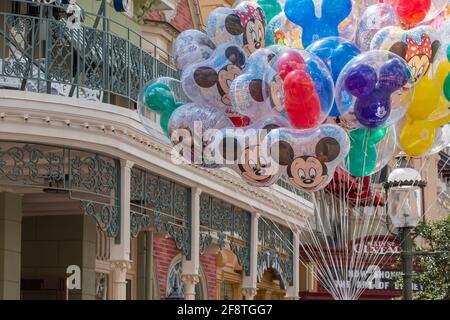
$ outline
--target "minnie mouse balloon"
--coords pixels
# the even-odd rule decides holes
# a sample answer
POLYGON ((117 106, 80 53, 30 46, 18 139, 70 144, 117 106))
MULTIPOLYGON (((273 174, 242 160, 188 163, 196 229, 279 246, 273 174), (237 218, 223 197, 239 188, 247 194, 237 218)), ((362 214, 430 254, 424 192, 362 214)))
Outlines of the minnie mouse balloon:
POLYGON ((245 1, 233 8, 228 8, 220 7, 212 11, 209 15, 206 27, 206 31, 209 37, 216 45, 225 44, 233 44, 243 48, 247 57, 257 50, 265 46, 265 41, 266 19, 263 9, 257 4, 249 1, 245 1))
POLYGON ((408 67, 404 60, 394 54, 387 51, 371 51, 360 55, 349 62, 344 69, 339 77, 336 87, 336 103, 341 114, 345 115, 348 113, 352 113, 357 121, 353 124, 356 127, 376 128, 382 126, 386 127, 394 123, 404 115, 413 95, 414 84, 408 67))
POLYGON ((189 98, 194 102, 215 107, 224 112, 231 107, 231 100, 229 94, 231 82, 239 75, 246 61, 245 55, 242 49, 235 45, 220 45, 215 51, 211 58, 202 62, 191 65, 184 69, 181 80, 184 91, 189 98))
POLYGON ((270 92, 275 97, 274 91, 278 88, 282 88, 284 101, 285 110, 293 127, 300 129, 307 129, 316 127, 325 120, 328 116, 332 106, 334 96, 333 81, 329 71, 325 65, 319 58, 304 50, 292 49, 285 48, 278 53, 271 63, 271 67, 266 70, 264 83, 269 87, 265 92, 270 92))
POLYGON ((292 185, 303 190, 311 192, 320 190, 326 187, 333 177, 334 172, 339 164, 348 153, 350 144, 347 133, 341 128, 335 125, 328 124, 320 126, 317 130, 300 130, 283 128, 274 130, 268 134, 264 143, 270 152, 271 159, 280 165, 283 173, 288 179, 292 185))
POLYGON ((406 31, 396 27, 389 27, 381 29, 375 36, 371 44, 371 48, 378 49, 388 50, 405 59, 411 71, 415 86, 414 95, 408 106, 407 115, 412 119, 419 120, 434 119, 441 118, 443 114, 436 113, 441 96, 440 91, 436 88, 435 83, 432 78, 432 68, 438 51, 441 46, 441 42, 436 32, 433 28, 425 26, 422 26, 406 31), (429 118, 431 114, 434 114, 432 119, 429 118))

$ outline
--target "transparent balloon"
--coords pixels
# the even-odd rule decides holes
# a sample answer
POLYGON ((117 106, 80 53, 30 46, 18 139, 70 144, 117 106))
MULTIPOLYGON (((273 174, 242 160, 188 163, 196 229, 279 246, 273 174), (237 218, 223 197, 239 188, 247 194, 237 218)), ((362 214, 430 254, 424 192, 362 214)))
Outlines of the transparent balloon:
POLYGON ((447 39, 448 42, 444 43, 440 48, 436 56, 435 56, 432 68, 432 78, 434 79, 437 89, 446 100, 450 103, 450 39, 447 39))
POLYGON ((283 48, 272 60, 264 75, 264 83, 267 87, 263 92, 269 96, 271 100, 273 109, 281 113, 285 111, 292 126, 299 129, 308 129, 318 127, 328 116, 332 108, 334 96, 334 85, 331 74, 326 65, 322 62, 320 58, 304 50, 297 49, 283 48))
POLYGON ((348 132, 350 140, 350 150, 348 155, 345 160, 344 165, 345 169, 352 175, 356 177, 363 177, 373 175, 383 168, 392 158, 396 149, 396 136, 395 125, 385 128, 370 129, 362 128, 353 129, 348 132))
POLYGON ((384 0, 385 3, 387 3, 393 7, 402 24, 406 27, 409 27, 428 22, 435 18, 445 10, 448 4, 448 0, 384 0))
MULTIPOLYGON (((339 37, 329 37, 317 41, 307 48, 306 50, 318 56, 328 67, 335 83, 346 64, 359 54, 360 54, 360 50, 351 42, 339 37)), ((335 117, 340 115, 337 105, 333 102, 333 106, 329 116, 335 117)))
POLYGON ((193 29, 184 31, 178 35, 175 41, 173 48, 173 54, 176 66, 181 71, 188 66, 192 64, 201 62, 210 58, 216 48, 214 44, 208 37, 206 34, 197 30, 191 30, 193 29))
POLYGON ((215 163, 223 165, 233 170, 238 174, 250 185, 258 187, 266 187, 272 185, 280 178, 281 172, 276 164, 271 161, 263 144, 264 139, 269 132, 278 128, 284 127, 288 124, 286 120, 278 115, 270 115, 265 119, 261 120, 253 125, 245 128, 235 129, 224 129, 216 133, 213 143, 208 147, 214 150, 207 153, 216 154, 215 163))
POLYGON ((194 102, 215 107, 224 112, 231 107, 231 102, 229 94, 231 82, 239 75, 246 61, 246 56, 242 49, 235 45, 229 45, 225 44, 217 47, 210 59, 204 61, 196 64, 191 65, 184 69, 181 80, 184 91, 189 98, 194 102))
POLYGON ((214 10, 209 14, 206 26, 206 31, 209 38, 218 46, 222 44, 233 44, 242 48, 247 56, 249 56, 258 49, 265 47, 266 18, 263 9, 258 4, 247 1, 239 3, 235 8, 230 8, 220 7, 214 10))
POLYGON ((371 44, 371 49, 382 49, 391 51, 406 60, 411 72, 415 85, 415 92, 407 111, 408 118, 418 120, 432 120, 440 118, 444 115, 440 107, 441 91, 437 88, 433 79, 432 69, 438 53, 442 45, 439 35, 434 29, 428 26, 421 26, 406 31, 396 27, 390 27, 384 28, 376 34, 371 44))
POLYGON ((302 28, 296 25, 288 20, 283 11, 281 13, 275 16, 268 24, 266 32, 266 45, 279 45, 288 47, 293 48, 303 48, 302 39, 302 28))
POLYGON ((388 127, 404 116, 414 94, 414 82, 407 64, 395 54, 388 51, 379 50, 364 53, 351 60, 342 71, 338 79, 336 86, 336 103, 341 115, 345 116, 347 123, 352 121, 352 128, 364 127, 369 128, 388 127))
POLYGON ((271 61, 281 48, 278 46, 270 46, 270 47, 259 50, 254 53, 249 57, 245 66, 240 75, 233 80, 230 86, 230 97, 232 106, 231 109, 231 113, 237 113, 246 116, 250 119, 251 123, 267 116, 267 115, 272 109, 272 102, 269 95, 265 94, 264 91, 266 87, 264 83, 264 74, 266 69, 270 67, 271 61))
POLYGON ((369 6, 364 12, 358 22, 356 30, 355 38, 355 42, 359 47, 363 51, 369 51, 372 39, 377 32, 381 29, 388 26, 394 26, 398 24, 398 19, 392 7, 386 4, 374 4, 376 5, 369 6))
POLYGON ((204 152, 207 148, 214 140, 214 136, 217 131, 232 126, 231 122, 225 114, 210 106, 193 103, 189 103, 177 108, 172 114, 169 121, 168 130, 171 141, 179 155, 183 157, 185 161, 206 167, 219 167, 213 160, 213 155, 204 152))
POLYGON ((190 99, 185 95, 180 81, 169 77, 161 77, 147 83, 140 92, 138 96, 137 107, 140 120, 147 132, 154 136, 167 141, 166 137, 162 138, 161 136, 160 127, 167 136, 168 132, 168 120, 175 109, 184 104, 190 102, 190 99), (158 117, 160 124, 158 128, 158 117))
POLYGON ((336 125, 327 124, 315 129, 303 130, 284 128, 272 130, 267 136, 264 143, 265 147, 269 150, 270 158, 279 165, 283 174, 293 186, 303 190, 311 192, 320 190, 326 187, 331 180, 337 167, 343 160, 348 153, 350 145, 348 136, 344 130, 336 125))

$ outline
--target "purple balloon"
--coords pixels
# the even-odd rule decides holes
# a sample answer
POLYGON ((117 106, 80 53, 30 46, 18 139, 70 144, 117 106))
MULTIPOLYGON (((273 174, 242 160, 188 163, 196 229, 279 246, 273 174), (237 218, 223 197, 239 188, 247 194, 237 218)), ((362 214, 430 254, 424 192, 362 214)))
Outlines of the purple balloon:
POLYGON ((361 97, 369 94, 375 89, 377 81, 377 76, 376 72, 374 68, 365 64, 355 66, 350 72, 348 76, 345 80, 345 87, 353 96, 357 97, 361 97))
POLYGON ((399 59, 393 58, 384 63, 380 68, 380 76, 378 80, 376 71, 372 66, 365 64, 358 65, 351 69, 348 76, 345 80, 344 84, 346 88, 351 94, 357 98, 354 107, 354 113, 357 120, 366 127, 371 128, 375 128, 384 124, 390 116, 391 110, 391 94, 400 89, 407 84, 409 77, 409 72, 399 59))
POLYGON ((398 90, 407 84, 409 77, 409 72, 398 58, 391 59, 381 66, 378 87, 386 90, 386 92, 390 93, 394 92, 398 90))
POLYGON ((390 114, 391 109, 390 98, 390 94, 386 94, 386 92, 382 89, 376 88, 369 94, 363 97, 357 99, 354 108, 355 117, 360 123, 369 128, 375 128, 385 123, 388 118, 390 114))

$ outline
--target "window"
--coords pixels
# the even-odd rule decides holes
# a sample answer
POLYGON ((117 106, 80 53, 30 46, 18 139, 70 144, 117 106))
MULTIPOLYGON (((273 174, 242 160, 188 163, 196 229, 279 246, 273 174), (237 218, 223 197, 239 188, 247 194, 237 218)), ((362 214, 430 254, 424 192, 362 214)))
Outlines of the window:
MULTIPOLYGON (((166 293, 166 297, 177 295, 178 296, 184 296, 184 285, 181 280, 182 270, 182 266, 181 255, 177 255, 172 261, 171 265, 169 269, 167 282, 166 293)), ((205 294, 207 291, 205 280, 203 273, 202 268, 200 268, 199 276, 201 281, 196 285, 195 290, 195 300, 202 300, 207 298, 207 295, 205 294)))

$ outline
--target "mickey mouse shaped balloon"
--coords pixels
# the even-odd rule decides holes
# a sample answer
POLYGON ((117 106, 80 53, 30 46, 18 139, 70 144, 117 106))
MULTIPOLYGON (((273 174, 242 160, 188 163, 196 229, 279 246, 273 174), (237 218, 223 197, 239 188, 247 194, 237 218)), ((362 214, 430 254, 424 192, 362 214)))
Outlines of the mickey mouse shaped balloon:
POLYGON ((250 119, 252 123, 266 117, 269 112, 273 109, 280 111, 284 110, 284 92, 281 84, 276 88, 276 79, 271 88, 264 83, 264 73, 270 66, 271 61, 281 48, 277 46, 272 46, 254 52, 248 59, 246 64, 240 75, 231 83, 230 90, 230 97, 232 105, 231 112, 237 112, 246 116, 250 119))
POLYGON ((413 95, 413 91, 414 85, 411 74, 405 62, 397 56, 387 51, 369 51, 351 60, 346 66, 342 72, 337 82, 336 89, 336 101, 339 111, 343 115, 349 113, 353 113, 357 121, 354 125, 357 127, 376 128, 380 126, 388 126, 394 123, 404 115, 413 95))
POLYGON ((350 174, 356 177, 364 177, 375 173, 383 168, 391 158, 396 148, 395 130, 393 126, 386 128, 372 129, 360 128, 350 131, 349 135, 350 139, 350 150, 348 155, 345 160, 345 166, 350 174))
MULTIPOLYGON (((307 48, 306 50, 318 56, 330 69, 334 82, 336 82, 346 64, 359 54, 360 50, 352 43, 341 38, 337 37, 328 37, 317 41, 307 48)), ((339 111, 335 102, 329 116, 335 117, 339 115, 339 111)))
POLYGON ((315 41, 330 36, 339 36, 338 25, 349 16, 352 10, 352 0, 323 0, 321 8, 316 9, 314 0, 286 0, 285 7, 285 13, 288 19, 294 23, 300 26, 303 30, 302 38, 303 46, 307 47, 315 41))
POLYGON ((175 62, 177 69, 182 71, 183 69, 192 64, 207 60, 212 56, 216 47, 206 34, 197 30, 190 29, 182 32, 177 37, 174 44, 173 53, 175 62))
POLYGON ((334 84, 330 73, 326 65, 316 56, 304 50, 287 48, 283 48, 272 60, 265 73, 264 82, 268 87, 265 91, 270 93, 272 98, 284 99, 284 103, 281 101, 275 103, 275 108, 280 108, 283 104, 289 120, 292 126, 298 129, 308 129, 315 128, 327 118, 332 107, 334 96, 334 84))
POLYGON ((173 112, 179 107, 191 101, 183 94, 180 81, 169 77, 161 77, 145 85, 143 90, 139 93, 138 102, 138 113, 142 124, 147 131, 154 136, 159 134, 155 131, 154 122, 155 113, 160 114, 160 126, 167 137, 168 135, 168 121, 173 112))
POLYGON ((169 136, 174 147, 171 154, 176 157, 181 156, 184 162, 192 163, 206 167, 210 167, 215 168, 219 166, 214 162, 212 156, 204 150, 213 142, 214 133, 218 130, 233 126, 225 114, 212 107, 205 105, 201 105, 194 103, 188 103, 176 109, 172 114, 169 121, 168 128, 169 136))
POLYGON ((242 49, 235 45, 226 44, 217 47, 210 59, 191 65, 184 69, 181 80, 184 91, 191 100, 199 104, 215 107, 224 112, 231 107, 230 90, 230 85, 235 78, 240 75, 242 69, 246 61, 245 55, 242 49))
POLYGON ((333 177, 334 172, 339 164, 348 153, 350 144, 346 131, 335 125, 328 124, 322 126, 316 130, 300 130, 284 128, 273 130, 267 136, 264 143, 270 152, 271 158, 281 166, 283 174, 286 176, 293 186, 309 192, 317 191, 326 187, 333 177))
POLYGON ((250 185, 260 187, 266 187, 272 185, 280 178, 281 172, 276 164, 272 162, 263 143, 265 136, 272 130, 283 127, 288 127, 289 123, 282 117, 276 114, 272 114, 263 119, 253 124, 253 125, 245 128, 235 129, 223 129, 215 134, 214 141, 208 148, 207 153, 216 155, 215 160, 217 164, 223 164, 236 172, 250 185), (209 150, 214 148, 214 151, 209 150))
POLYGON ((247 57, 257 50, 265 47, 266 18, 263 9, 257 4, 249 1, 245 1, 233 8, 228 8, 220 7, 214 10, 210 13, 207 21, 206 30, 209 37, 217 46, 221 44, 234 44, 240 47, 244 50, 247 57))

